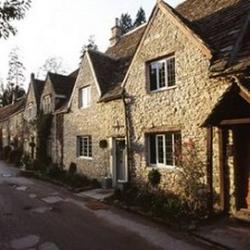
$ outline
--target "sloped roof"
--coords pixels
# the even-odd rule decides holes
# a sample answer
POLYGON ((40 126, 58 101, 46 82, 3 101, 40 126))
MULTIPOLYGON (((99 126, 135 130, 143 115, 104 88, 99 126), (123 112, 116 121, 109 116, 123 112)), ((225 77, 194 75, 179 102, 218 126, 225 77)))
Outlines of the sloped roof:
POLYGON ((64 95, 65 97, 69 97, 71 93, 74 86, 75 80, 74 74, 69 76, 53 73, 49 72, 48 75, 48 76, 52 83, 54 88, 55 93, 59 95, 64 95))
POLYGON ((68 104, 73 90, 75 83, 77 77, 79 72, 79 68, 68 75, 67 76, 53 73, 49 72, 48 74, 50 79, 52 83, 56 94, 65 96, 65 98, 60 100, 57 104, 56 102, 55 112, 57 113, 66 112, 67 110, 68 104))
POLYGON ((89 50, 88 51, 95 73, 97 79, 101 89, 102 95, 100 99, 102 101, 107 100, 111 100, 120 97, 122 91, 121 84, 126 74, 135 53, 144 32, 146 27, 145 24, 132 31, 122 36, 118 42, 113 46, 108 48, 106 52, 102 53, 97 51, 89 50))
POLYGON ((0 121, 4 121, 6 120, 12 115, 20 111, 24 110, 25 104, 26 99, 24 98, 21 99, 15 103, 13 104, 8 105, 1 108, 0 109, 0 121))
POLYGON ((250 107, 249 103, 245 100, 238 94, 239 90, 239 88, 237 85, 233 84, 224 94, 221 98, 220 100, 214 108, 211 113, 203 124, 202 126, 217 126, 223 120, 232 119, 249 118, 250 116, 250 107))
MULTIPOLYGON (((215 51, 211 66, 211 71, 218 72, 228 70, 233 67, 238 67, 238 69, 244 68, 250 65, 250 53, 249 49, 250 39, 245 40, 245 45, 239 40, 245 32, 243 29, 244 25, 248 19, 248 15, 250 14, 250 0, 186 0, 185 2, 176 7, 176 11, 189 21, 194 28, 198 31, 200 35, 209 45, 215 51)), ((245 37, 250 34, 246 32, 245 37)), ((248 31, 249 33, 250 26, 248 26, 248 31)))
POLYGON ((39 107, 39 105, 41 96, 44 86, 45 82, 37 79, 33 79, 32 82, 34 90, 34 94, 35 94, 36 101, 39 107))

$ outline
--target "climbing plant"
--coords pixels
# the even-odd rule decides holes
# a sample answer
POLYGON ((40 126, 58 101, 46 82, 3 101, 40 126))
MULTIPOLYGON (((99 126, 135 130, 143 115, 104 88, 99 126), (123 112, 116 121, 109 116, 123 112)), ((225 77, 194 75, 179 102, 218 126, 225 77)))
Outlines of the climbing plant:
POLYGON ((37 141, 36 156, 37 160, 38 160, 44 163, 48 163, 49 159, 49 157, 47 154, 47 142, 51 132, 52 116, 52 114, 46 114, 40 113, 38 116, 37 122, 36 127, 37 125, 37 141))

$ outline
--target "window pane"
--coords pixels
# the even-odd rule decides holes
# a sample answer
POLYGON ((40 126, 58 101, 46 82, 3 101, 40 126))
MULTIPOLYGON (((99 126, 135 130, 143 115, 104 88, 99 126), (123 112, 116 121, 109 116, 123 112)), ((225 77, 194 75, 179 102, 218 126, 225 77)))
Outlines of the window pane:
POLYGON ((174 57, 167 60, 167 64, 168 80, 168 86, 171 87, 169 86, 174 86, 175 84, 175 59, 174 57))
POLYGON ((172 137, 173 134, 172 133, 168 133, 165 135, 166 145, 166 164, 170 166, 173 166, 173 143, 172 139, 173 135, 172 137))
POLYGON ((150 135, 149 138, 149 142, 150 146, 149 144, 150 154, 150 163, 152 164, 156 164, 156 136, 154 135, 150 135))
POLYGON ((150 71, 150 90, 153 91, 151 90, 156 90, 157 88, 157 63, 151 63, 149 67, 150 71))
POLYGON ((90 135, 89 140, 89 157, 92 157, 92 139, 90 135))
POLYGON ((164 137, 162 136, 157 136, 157 145, 158 153, 157 151, 158 157, 158 163, 163 164, 164 164, 164 137))
POLYGON ((166 86, 165 75, 166 71, 165 70, 165 62, 161 62, 158 64, 159 68, 159 88, 162 88, 166 86))

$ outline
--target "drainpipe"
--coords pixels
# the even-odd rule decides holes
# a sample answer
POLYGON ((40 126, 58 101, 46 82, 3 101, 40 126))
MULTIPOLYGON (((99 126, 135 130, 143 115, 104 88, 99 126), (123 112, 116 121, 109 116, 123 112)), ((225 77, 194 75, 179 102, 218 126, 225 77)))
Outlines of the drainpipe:
POLYGON ((128 184, 130 184, 131 177, 131 173, 130 154, 130 139, 129 122, 127 106, 126 99, 126 92, 124 88, 123 89, 122 94, 122 98, 124 109, 125 128, 127 147, 126 146, 127 152, 127 160, 128 176, 128 184))
POLYGON ((207 129, 207 183, 209 192, 208 195, 208 208, 210 215, 213 213, 213 127, 211 126, 210 125, 207 129))

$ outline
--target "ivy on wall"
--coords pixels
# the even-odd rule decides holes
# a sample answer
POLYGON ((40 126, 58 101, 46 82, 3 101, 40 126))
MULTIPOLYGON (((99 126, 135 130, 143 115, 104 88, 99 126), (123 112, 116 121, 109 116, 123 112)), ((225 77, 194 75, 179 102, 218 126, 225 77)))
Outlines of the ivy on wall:
POLYGON ((47 154, 47 142, 49 138, 51 132, 52 118, 53 118, 52 114, 46 114, 40 113, 38 116, 37 122, 36 127, 37 125, 37 141, 36 156, 37 160, 41 161, 41 162, 45 163, 49 161, 49 158, 47 154))

